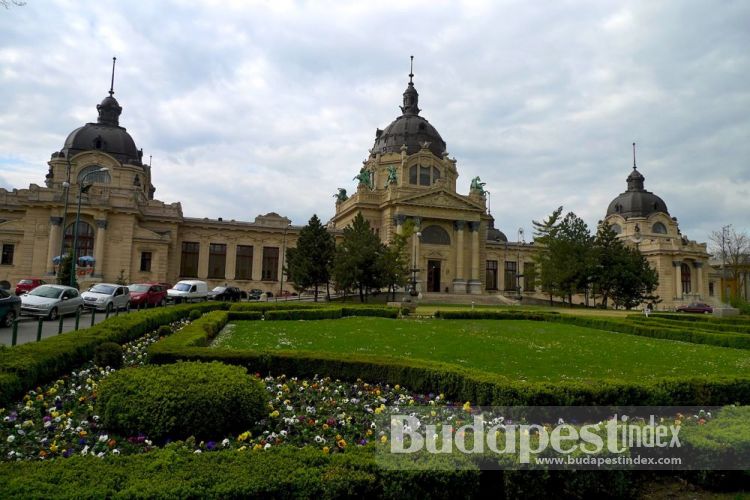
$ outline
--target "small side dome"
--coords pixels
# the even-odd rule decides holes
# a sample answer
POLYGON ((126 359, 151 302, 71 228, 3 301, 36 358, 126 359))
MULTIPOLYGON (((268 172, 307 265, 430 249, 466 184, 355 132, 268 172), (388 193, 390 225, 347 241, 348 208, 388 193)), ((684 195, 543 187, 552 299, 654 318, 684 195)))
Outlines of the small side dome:
POLYGON ((494 218, 490 219, 487 234, 487 241, 508 243, 508 239, 504 233, 498 229, 494 228, 494 218))

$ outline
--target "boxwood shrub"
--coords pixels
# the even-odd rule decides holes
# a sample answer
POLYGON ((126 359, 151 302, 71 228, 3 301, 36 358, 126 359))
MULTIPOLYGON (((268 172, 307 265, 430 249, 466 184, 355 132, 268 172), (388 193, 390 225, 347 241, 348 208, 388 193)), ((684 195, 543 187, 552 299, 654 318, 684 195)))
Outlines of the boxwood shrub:
POLYGON ((95 348, 93 362, 100 367, 106 367, 108 366, 114 369, 120 368, 123 363, 123 352, 122 348, 119 344, 112 342, 105 342, 95 348))
POLYGON ((216 438, 220 439, 231 433, 242 432, 250 427, 266 413, 268 406, 268 398, 263 384, 258 378, 249 376, 245 368, 216 362, 206 363, 182 362, 168 365, 129 368, 114 372, 100 383, 97 398, 97 410, 106 429, 126 436, 143 435, 160 441, 166 438, 181 439, 191 436, 202 439, 216 438))
POLYGON ((313 309, 303 309, 297 310, 293 309, 287 310, 267 310, 264 314, 264 318, 267 320, 308 320, 331 319, 337 319, 342 317, 342 308, 315 308, 313 309))
POLYGON ((92 327, 47 338, 39 342, 24 344, 10 348, 0 350, 0 407, 24 395, 23 391, 50 381, 92 359, 96 347, 105 342, 114 342, 121 344, 137 338, 159 327, 187 317, 192 310, 208 311, 225 308, 226 304, 216 303, 202 303, 153 309, 114 316, 92 327))

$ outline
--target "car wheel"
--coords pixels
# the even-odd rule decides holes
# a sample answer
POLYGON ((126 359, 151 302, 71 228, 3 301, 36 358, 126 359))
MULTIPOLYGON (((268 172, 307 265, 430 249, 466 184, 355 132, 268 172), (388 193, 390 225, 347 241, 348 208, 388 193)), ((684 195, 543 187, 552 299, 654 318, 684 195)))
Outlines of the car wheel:
POLYGON ((15 311, 11 310, 5 316, 2 323, 4 327, 11 327, 16 318, 16 314, 15 311))
POLYGON ((160 307, 165 307, 166 305, 166 301, 165 299, 161 299, 160 303, 159 304, 160 307))
POLYGON ((129 300, 127 303, 126 301, 125 308, 124 306, 125 311, 129 311, 131 307, 131 304, 129 300))
POLYGON ((710 314, 710 312, 708 311, 704 311, 704 314, 710 314))
POLYGON ((79 316, 83 314, 84 310, 84 308, 81 304, 80 306, 78 306, 76 310, 76 314, 79 316))
POLYGON ((108 303, 105 309, 105 311, 108 315, 109 314, 113 311, 113 305, 111 301, 110 303, 108 303))
POLYGON ((53 308, 49 313, 48 315, 48 319, 51 321, 53 321, 57 319, 58 317, 58 312, 57 308, 53 308))

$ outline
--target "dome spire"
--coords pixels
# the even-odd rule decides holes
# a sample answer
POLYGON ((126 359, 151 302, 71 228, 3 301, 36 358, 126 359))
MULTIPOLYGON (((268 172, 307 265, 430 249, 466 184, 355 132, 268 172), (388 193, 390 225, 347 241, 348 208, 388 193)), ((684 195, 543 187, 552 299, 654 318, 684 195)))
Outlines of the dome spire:
POLYGON ((400 107, 402 111, 403 115, 418 115, 420 111, 418 107, 418 93, 415 88, 413 82, 413 54, 410 58, 410 72, 409 77, 410 79, 407 88, 403 94, 403 106, 400 107))
POLYGON ((636 161, 636 143, 634 142, 632 143, 633 149, 633 170, 627 178, 628 191, 644 191, 644 183, 645 177, 637 170, 636 161))
POLYGON ((113 88, 114 82, 115 69, 116 57, 113 57, 112 71, 111 78, 111 84, 109 92, 109 96, 113 96, 114 92, 113 88))
POLYGON ((634 142, 632 143, 633 149, 633 168, 635 171, 636 167, 636 143, 634 142))

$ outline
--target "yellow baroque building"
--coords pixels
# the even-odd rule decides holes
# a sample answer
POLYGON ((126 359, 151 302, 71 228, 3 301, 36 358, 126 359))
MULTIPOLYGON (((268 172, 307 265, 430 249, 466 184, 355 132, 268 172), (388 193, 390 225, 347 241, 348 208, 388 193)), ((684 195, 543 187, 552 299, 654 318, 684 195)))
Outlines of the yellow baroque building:
MULTIPOLYGON (((61 150, 52 154, 44 187, 32 183, 28 189, 0 190, 0 241, 2 248, 0 283, 8 286, 23 278, 53 279, 59 256, 69 252, 76 240, 76 256, 83 257, 77 278, 83 287, 99 281, 173 282, 186 278, 204 279, 212 286, 227 283, 245 289, 256 288, 266 291, 293 290, 283 279, 282 269, 286 249, 295 245, 299 227, 290 225, 290 220, 273 212, 245 221, 184 217, 180 203, 167 204, 155 199, 150 165, 143 163, 143 153, 119 120, 122 109, 111 91, 97 107, 98 119, 70 132, 61 150), (80 199, 80 218, 76 238, 73 232, 80 199)), ((418 288, 424 295, 439 294, 507 297, 545 298, 535 286, 534 249, 519 230, 518 241, 512 243, 495 225, 487 207, 484 185, 476 176, 467 195, 457 193, 458 168, 438 131, 420 113, 417 91, 410 73, 399 116, 387 127, 376 131, 374 144, 355 179, 359 182, 351 197, 339 188, 334 215, 327 227, 338 234, 360 211, 385 243, 408 222, 416 229, 410 250, 418 288)), ((630 244, 638 246, 659 274, 660 307, 668 308, 713 296, 713 276, 709 273, 707 245, 690 241, 680 233, 676 218, 671 217, 662 199, 644 189, 644 179, 635 167, 627 179, 627 190, 611 201, 605 220, 630 244)))

